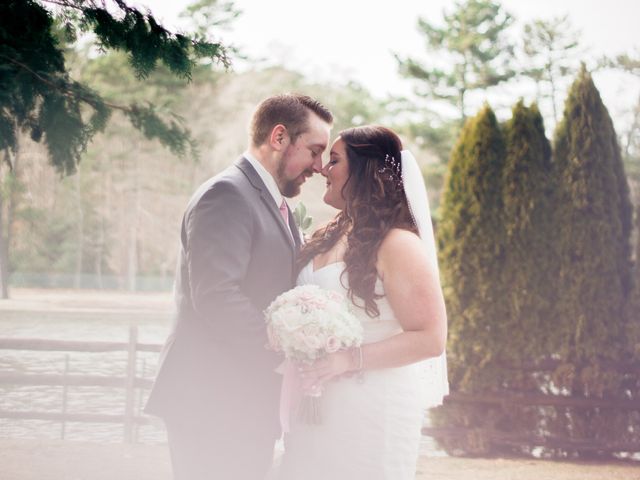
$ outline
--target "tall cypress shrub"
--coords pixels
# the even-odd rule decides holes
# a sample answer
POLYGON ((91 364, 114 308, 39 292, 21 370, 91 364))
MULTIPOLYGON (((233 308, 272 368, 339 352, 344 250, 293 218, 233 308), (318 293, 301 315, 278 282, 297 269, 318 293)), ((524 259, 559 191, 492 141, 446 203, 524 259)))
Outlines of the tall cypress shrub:
POLYGON ((527 108, 521 100, 512 108, 512 117, 505 125, 506 147, 507 151, 504 172, 504 193, 506 240, 507 244, 504 274, 509 311, 505 325, 511 335, 504 361, 508 361, 515 366, 522 362, 529 363, 546 355, 556 347, 553 331, 552 307, 554 303, 558 260, 555 238, 556 227, 552 213, 555 207, 556 186, 552 170, 550 141, 545 136, 543 119, 535 104, 527 108))
MULTIPOLYGON (((630 360, 633 347, 629 333, 628 305, 632 284, 630 234, 632 226, 629 193, 613 124, 589 73, 583 67, 571 88, 565 105, 564 116, 556 131, 554 169, 559 182, 557 216, 560 256, 554 332, 558 342, 557 357, 563 362, 552 378, 553 387, 572 396, 640 399, 639 372, 623 372, 616 366, 630 360)), ((632 412, 624 411, 570 408, 549 418, 547 424, 550 431, 558 436, 613 441, 638 441, 640 421, 632 412)), ((581 454, 578 450, 564 449, 563 455, 581 454)))
POLYGON ((633 270, 633 284, 632 297, 628 304, 627 314, 629 321, 629 330, 628 334, 631 343, 632 359, 636 361, 640 361, 640 204, 636 204, 636 220, 635 231, 636 235, 635 258, 633 270))
POLYGON ((495 326, 504 320, 506 309, 501 274, 504 263, 504 240, 505 236, 503 220, 502 175, 505 159, 505 146, 503 134, 490 107, 485 106, 477 115, 467 121, 452 154, 441 206, 441 219, 438 230, 440 262, 449 321, 449 335, 450 379, 454 388, 464 390, 484 382, 491 383, 490 374, 485 379, 486 370, 481 367, 493 358, 497 341, 495 326))
MULTIPOLYGON (((441 265, 449 310, 452 391, 479 394, 510 391, 514 393, 540 392, 540 379, 523 367, 548 353, 550 340, 549 329, 557 255, 554 245, 554 217, 550 214, 554 207, 555 186, 551 161, 551 146, 545 135, 543 120, 536 106, 528 108, 521 101, 514 107, 512 119, 504 125, 504 136, 487 108, 465 127, 451 159, 450 174, 444 195, 440 236, 441 265), (479 171, 489 175, 492 181, 480 182, 479 171)), ((523 407, 450 403, 433 413, 436 424, 465 428, 469 433, 464 437, 440 439, 440 443, 450 452, 469 453, 484 453, 490 450, 506 453, 532 454, 530 445, 492 445, 491 432, 500 432, 505 435, 526 436, 538 431, 543 414, 538 407, 523 407)))
POLYGON ((565 105, 564 116, 556 131, 554 164, 556 177, 559 181, 558 216, 558 244, 561 255, 555 332, 561 340, 560 353, 563 359, 580 362, 606 357, 614 359, 618 356, 618 347, 624 344, 624 322, 623 309, 629 295, 631 282, 630 236, 631 226, 631 211, 628 187, 612 122, 589 73, 583 68, 571 88, 565 105))
MULTIPOLYGON (((448 354, 451 391, 457 393, 471 393, 492 390, 501 385, 505 377, 504 366, 499 363, 508 342, 508 301, 506 297, 503 272, 505 264, 505 237, 503 190, 503 174, 506 153, 504 135, 492 110, 487 105, 474 117, 467 121, 452 152, 442 200, 438 236, 441 272, 448 312, 449 328, 448 354)), ((431 414, 435 426, 471 428, 469 435, 462 438, 437 438, 438 443, 451 453, 485 452, 488 445, 482 434, 475 434, 477 427, 497 428, 502 421, 514 421, 530 423, 526 418, 505 417, 501 409, 448 402, 431 414)))
MULTIPOLYGON (((592 398, 640 399, 640 372, 617 368, 638 354, 636 316, 628 303, 632 285, 629 236, 631 228, 629 194, 613 125, 589 75, 583 70, 570 92, 564 118, 556 133, 557 152, 553 159, 538 108, 517 104, 503 134, 488 107, 466 124, 452 154, 442 205, 438 235, 441 266, 450 322, 449 353, 452 392, 477 395, 550 394, 592 398), (554 372, 546 373, 530 370, 529 365, 547 361, 560 362, 554 372)), ((546 434, 559 439, 596 440, 606 443, 639 441, 640 419, 636 412, 602 408, 450 402, 433 412, 435 425, 463 428, 467 435, 437 439, 449 453, 511 453, 531 455, 539 444, 523 440, 546 434)), ((543 448, 544 455, 563 457, 585 454, 570 442, 561 440, 543 448)), ((590 454, 611 455, 607 448, 590 454)))

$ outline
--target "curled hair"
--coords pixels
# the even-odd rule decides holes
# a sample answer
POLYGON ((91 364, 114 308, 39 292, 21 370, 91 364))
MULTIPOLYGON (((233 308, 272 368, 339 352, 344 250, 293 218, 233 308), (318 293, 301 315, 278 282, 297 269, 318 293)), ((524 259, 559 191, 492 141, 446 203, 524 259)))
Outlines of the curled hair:
POLYGON ((300 134, 307 132, 309 125, 309 112, 313 113, 328 124, 332 124, 333 117, 329 110, 316 100, 308 96, 288 93, 270 97, 262 101, 258 106, 252 117, 250 128, 250 134, 252 145, 258 147, 264 143, 275 126, 281 124, 285 126, 293 143, 300 134))
POLYGON ((345 269, 348 279, 348 295, 355 305, 362 304, 367 314, 372 317, 380 315, 376 300, 382 297, 374 291, 378 277, 376 266, 378 250, 383 240, 392 228, 403 228, 417 233, 417 229, 412 219, 402 185, 398 178, 401 174, 400 159, 402 144, 398 136, 391 130, 381 126, 363 126, 343 130, 339 135, 346 147, 349 174, 342 192, 346 206, 327 226, 315 232, 312 237, 303 247, 298 258, 299 270, 317 255, 329 251, 343 234, 347 233, 347 247, 344 255, 345 269), (389 164, 394 159, 397 165, 392 169, 389 164), (357 296, 362 302, 357 302, 357 296))

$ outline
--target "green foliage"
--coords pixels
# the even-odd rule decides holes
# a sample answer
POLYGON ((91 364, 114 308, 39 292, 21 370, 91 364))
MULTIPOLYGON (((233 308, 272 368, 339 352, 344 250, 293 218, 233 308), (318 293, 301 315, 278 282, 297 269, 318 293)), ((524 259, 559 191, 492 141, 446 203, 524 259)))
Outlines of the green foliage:
MULTIPOLYGON (((638 316, 631 300, 631 264, 630 259, 631 207, 625 174, 612 122, 588 73, 583 69, 571 90, 556 137, 554 160, 537 106, 526 108, 521 102, 514 106, 512 119, 504 125, 505 150, 499 129, 487 108, 465 125, 452 155, 438 232, 442 272, 449 316, 450 381, 453 392, 481 395, 559 394, 585 398, 640 399, 640 380, 636 371, 619 367, 640 356, 638 316), (539 366, 549 361, 558 365, 549 371, 539 366), (496 160, 504 148, 504 162, 496 160)), ((638 413, 608 409, 449 402, 434 412, 435 424, 467 429, 467 436, 438 439, 449 453, 477 454, 496 453, 533 455, 535 444, 526 444, 532 434, 569 439, 565 446, 543 448, 542 455, 561 457, 587 455, 568 442, 596 438, 604 442, 638 442, 638 413), (496 433, 515 440, 505 443, 491 441, 496 433)), ((611 452, 590 452, 603 457, 611 452)))
POLYGON ((561 259, 556 316, 558 320, 556 330, 563 343, 560 353, 565 358, 578 361, 606 357, 616 358, 620 350, 613 345, 621 346, 625 344, 622 312, 631 288, 630 253, 631 205, 619 148, 611 119, 589 74, 584 67, 572 87, 565 105, 564 117, 556 132, 555 143, 555 170, 559 181, 558 230, 561 259))
POLYGON ((507 154, 504 172, 504 206, 507 241, 504 280, 509 287, 504 293, 509 305, 509 313, 505 327, 511 332, 508 348, 502 361, 517 364, 526 359, 531 360, 544 357, 548 352, 557 351, 556 339, 552 309, 555 299, 555 284, 559 260, 556 245, 556 227, 552 213, 555 207, 556 184, 552 169, 550 144, 546 136, 542 117, 535 103, 528 109, 521 100, 513 108, 512 117, 505 125, 507 154))
POLYGON ((633 287, 631 300, 628 305, 627 311, 628 325, 628 331, 627 335, 630 340, 631 350, 632 357, 636 360, 640 361, 640 234, 637 233, 640 232, 640 204, 636 204, 635 208, 636 214, 635 230, 636 232, 635 259, 633 271, 633 287))
POLYGON ((603 66, 619 69, 635 75, 640 75, 640 49, 634 55, 624 54, 618 55, 613 59, 605 58, 602 63, 603 66))
MULTIPOLYGON (((439 246, 439 261, 449 321, 448 361, 451 389, 455 392, 491 391, 502 386, 505 370, 498 362, 507 356, 512 332, 509 328, 509 303, 504 283, 506 235, 502 179, 506 158, 505 138, 492 110, 486 105, 477 115, 467 121, 453 150, 441 205, 437 234, 439 246)), ((488 423, 495 428, 496 422, 506 419, 489 409, 455 405, 444 405, 433 414, 436 425, 457 426, 476 426, 488 423)), ((478 436, 460 441, 453 439, 440 439, 439 443, 452 454, 460 449, 466 452, 481 451, 485 448, 483 439, 478 436)))
POLYGON ((564 16, 546 20, 535 20, 524 25, 523 50, 526 57, 527 65, 523 72, 524 75, 533 79, 538 89, 538 102, 544 96, 549 97, 553 109, 554 121, 558 122, 557 101, 559 81, 574 72, 577 62, 576 57, 579 44, 579 34, 572 29, 568 16, 564 16), (540 84, 548 84, 549 91, 542 93, 540 84))
POLYGON ((345 85, 305 85, 305 91, 311 92, 310 94, 330 107, 334 116, 334 122, 332 132, 336 133, 345 129, 378 121, 378 123, 385 112, 385 105, 374 99, 368 91, 361 85, 355 82, 350 82, 345 85))
POLYGON ((477 116, 467 121, 452 154, 442 202, 438 235, 441 270, 449 320, 450 379, 454 390, 465 390, 489 381, 484 375, 483 366, 504 349, 508 333, 498 331, 497 327, 503 323, 507 312, 502 281, 502 270, 504 266, 505 230, 503 213, 502 178, 506 153, 503 134, 491 109, 487 105, 477 116))
MULTIPOLYGON (((629 182, 631 186, 631 190, 636 192, 634 200, 636 204, 640 201, 638 194, 640 191, 640 94, 635 102, 630 108, 631 119, 626 130, 620 136, 620 141, 622 149, 622 154, 629 182)), ((633 76, 636 80, 640 79, 640 50, 636 50, 633 55, 625 54, 619 55, 614 58, 603 58, 600 62, 600 67, 611 68, 633 76)))
POLYGON ((411 138, 418 144, 433 153, 439 159, 441 164, 446 165, 454 143, 461 127, 458 120, 448 120, 426 108, 422 108, 417 114, 418 121, 415 114, 409 116, 413 118, 404 119, 408 113, 413 113, 416 109, 415 103, 402 99, 391 104, 390 112, 395 122, 395 128, 398 132, 411 138))
POLYGON ((116 3, 122 14, 119 19, 103 8, 87 6, 81 9, 83 17, 82 27, 92 30, 97 36, 99 45, 106 49, 120 50, 129 53, 131 63, 139 77, 146 78, 160 60, 175 74, 189 78, 195 63, 195 59, 203 57, 216 58, 228 66, 228 62, 223 45, 216 43, 211 43, 193 39, 181 34, 173 34, 159 24, 152 15, 142 13, 138 9, 127 6, 122 0, 116 3))
POLYGON ((126 113, 132 124, 136 129, 143 133, 145 137, 150 139, 157 138, 161 139, 161 143, 167 147, 176 155, 183 156, 189 151, 194 153, 197 152, 195 143, 190 137, 189 132, 183 125, 183 120, 177 116, 173 116, 173 119, 169 121, 163 120, 157 115, 156 108, 152 105, 145 106, 137 105, 131 105, 126 113))
POLYGON ((210 36, 212 28, 225 27, 231 24, 242 13, 234 5, 232 1, 222 0, 198 0, 188 6, 179 15, 181 18, 188 19, 193 26, 193 31, 202 37, 206 37, 210 36))
MULTIPOLYGON (((587 396, 633 399, 640 398, 638 372, 622 372, 617 365, 629 361, 634 353, 633 319, 627 316, 632 286, 630 248, 631 218, 631 203, 617 138, 612 122, 589 73, 583 68, 571 88, 565 105, 564 116, 556 131, 555 144, 555 174, 559 181, 559 198, 556 210, 560 259, 554 331, 558 337, 559 347, 557 354, 564 362, 552 375, 552 384, 574 396, 587 396)), ((572 438, 597 438, 606 441, 638 441, 638 420, 632 412, 607 410, 599 413, 593 409, 569 409, 562 418, 549 423, 551 433, 572 438)))
MULTIPOLYGON (((170 279, 176 262, 175 234, 182 209, 196 186, 234 161, 246 146, 246 123, 253 106, 268 95, 283 91, 304 91, 330 105, 336 113, 334 132, 354 124, 378 122, 385 109, 358 84, 338 85, 309 83, 301 74, 277 68, 241 73, 221 73, 203 67, 196 69, 188 88, 180 88, 182 81, 161 65, 140 83, 124 52, 110 52, 94 57, 89 50, 66 51, 67 62, 79 82, 91 84, 105 101, 132 104, 148 102, 158 109, 169 109, 185 117, 186 124, 203 153, 201 162, 176 162, 170 152, 133 129, 124 112, 115 111, 104 131, 96 135, 88 146, 74 176, 59 180, 51 168, 40 165, 44 150, 28 141, 23 146, 19 171, 29 191, 29 209, 23 205, 14 218, 14 237, 12 241, 12 270, 18 282, 21 274, 59 273, 74 281, 80 263, 84 281, 113 275, 121 286, 126 286, 128 277, 152 275, 170 279)), ((324 183, 319 181, 309 183, 302 196, 308 213, 316 219, 329 217, 331 209, 321 202, 324 183)))
POLYGON ((294 211, 293 214, 296 225, 305 233, 310 227, 312 223, 313 219, 312 217, 307 215, 307 209, 303 202, 299 202, 294 211))
POLYGON ((498 3, 490 0, 467 0, 463 2, 457 2, 452 12, 443 14, 444 26, 436 26, 421 18, 418 23, 420 33, 425 37, 428 53, 442 53, 442 62, 434 64, 432 59, 427 65, 414 58, 401 59, 397 57, 401 73, 407 77, 418 81, 417 95, 445 101, 459 110, 459 118, 465 119, 465 95, 471 91, 484 89, 496 85, 513 77, 515 73, 510 67, 513 57, 514 46, 505 34, 507 30, 513 22, 513 17, 502 9, 498 3))
POLYGON ((73 41, 78 30, 93 31, 101 48, 125 51, 138 78, 145 79, 161 61, 173 74, 189 79, 197 60, 204 57, 212 58, 229 65, 223 45, 172 33, 158 24, 152 15, 143 13, 119 0, 114 0, 115 13, 111 13, 105 4, 86 0, 61 0, 54 2, 60 9, 61 28, 54 21, 54 14, 33 0, 8 0, 0 4, 0 150, 15 150, 17 131, 28 130, 34 141, 45 141, 51 162, 62 175, 74 172, 88 143, 96 133, 104 129, 111 111, 122 110, 130 119, 134 127, 140 129, 147 138, 158 140, 177 154, 185 154, 192 142, 187 131, 174 119, 163 119, 153 106, 130 105, 126 106, 107 102, 90 88, 71 79, 63 54, 62 38, 73 41))

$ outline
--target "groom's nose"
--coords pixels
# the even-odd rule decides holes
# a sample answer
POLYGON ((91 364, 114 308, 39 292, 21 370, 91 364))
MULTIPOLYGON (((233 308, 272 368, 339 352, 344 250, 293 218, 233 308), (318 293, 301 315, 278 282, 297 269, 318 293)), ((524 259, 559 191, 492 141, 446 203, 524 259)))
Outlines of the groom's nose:
POLYGON ((313 173, 321 173, 322 171, 322 159, 320 155, 317 156, 319 157, 315 159, 312 166, 313 173))

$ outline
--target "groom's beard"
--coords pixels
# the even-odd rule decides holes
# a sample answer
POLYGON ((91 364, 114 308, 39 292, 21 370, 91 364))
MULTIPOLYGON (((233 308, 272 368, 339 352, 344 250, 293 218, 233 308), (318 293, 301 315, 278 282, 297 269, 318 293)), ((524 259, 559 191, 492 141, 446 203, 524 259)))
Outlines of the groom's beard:
POLYGON ((289 198, 295 197, 300 194, 301 190, 301 177, 297 177, 296 179, 292 180, 281 179, 279 183, 280 190, 283 196, 289 198))
POLYGON ((276 172, 276 181, 282 195, 288 198, 294 197, 300 194, 302 185, 307 177, 311 177, 314 172, 310 169, 303 171, 300 175, 293 179, 287 179, 285 176, 285 171, 288 161, 287 157, 285 156, 280 163, 276 172))

